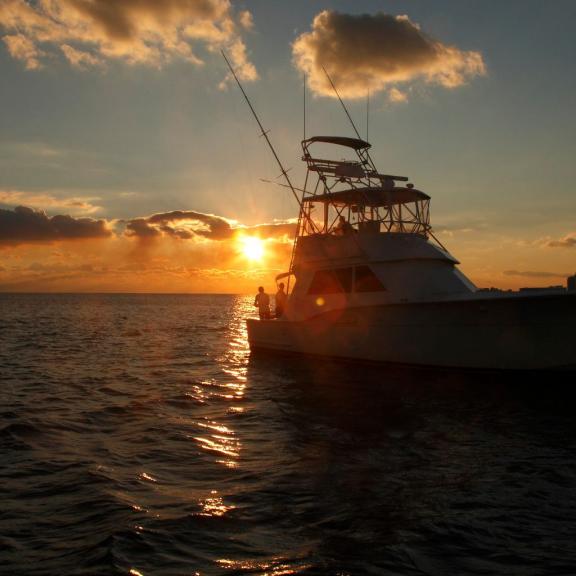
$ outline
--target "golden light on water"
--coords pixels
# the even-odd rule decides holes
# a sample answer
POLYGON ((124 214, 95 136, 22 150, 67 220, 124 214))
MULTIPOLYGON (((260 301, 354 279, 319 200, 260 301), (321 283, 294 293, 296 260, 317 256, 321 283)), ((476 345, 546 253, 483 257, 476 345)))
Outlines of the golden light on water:
POLYGON ((217 490, 210 490, 210 496, 199 502, 202 510, 199 514, 202 516, 220 517, 236 507, 232 505, 226 505, 223 500, 218 494, 217 490))
POLYGON ((253 236, 242 236, 238 239, 239 245, 239 250, 244 257, 253 262, 258 262, 262 260, 265 255, 265 242, 260 238, 253 236))

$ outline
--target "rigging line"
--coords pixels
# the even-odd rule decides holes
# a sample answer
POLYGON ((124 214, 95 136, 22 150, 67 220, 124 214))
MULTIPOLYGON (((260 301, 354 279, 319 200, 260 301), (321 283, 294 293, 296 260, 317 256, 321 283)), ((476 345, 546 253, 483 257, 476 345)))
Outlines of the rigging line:
MULTIPOLYGON (((280 182, 276 182, 268 179, 260 178, 260 181, 264 183, 272 184, 284 188, 289 188, 289 186, 280 182)), ((305 192, 305 189, 294 187, 294 189, 300 192, 305 192)))
POLYGON ((358 139, 362 140, 362 139, 359 133, 353 120, 350 115, 348 110, 346 106, 341 98, 337 89, 326 69, 323 65, 322 68, 329 81, 331 86, 334 91, 348 118, 351 124, 358 139))
MULTIPOLYGON (((265 130, 260 120, 234 70, 224 50, 220 50, 222 55, 245 99, 261 131, 261 135, 265 138, 268 145, 278 165, 285 180, 301 210, 303 209, 302 204, 290 179, 268 136, 268 131, 265 130)), ((313 223, 307 214, 304 216, 314 230, 313 223)))
MULTIPOLYGON (((358 139, 362 140, 358 130, 349 112, 328 72, 323 65, 322 68, 343 109, 351 124, 358 139)), ((374 173, 378 172, 367 148, 364 152, 369 163, 374 173)), ((354 235, 354 242, 361 252, 365 253, 365 251, 362 247, 358 239, 354 235)), ((365 191, 362 191, 362 196, 367 200, 367 195, 365 191)), ((369 179, 370 182, 370 176, 369 179)))
MULTIPOLYGON (((322 68, 343 109, 351 124, 358 139, 363 140, 351 116, 336 87, 331 77, 328 72, 323 65, 322 68)), ((365 150, 366 156, 374 172, 378 172, 368 150, 365 150)))
POLYGON ((448 251, 438 238, 434 235, 431 226, 428 231, 427 231, 430 236, 435 240, 444 251, 448 253, 448 251))

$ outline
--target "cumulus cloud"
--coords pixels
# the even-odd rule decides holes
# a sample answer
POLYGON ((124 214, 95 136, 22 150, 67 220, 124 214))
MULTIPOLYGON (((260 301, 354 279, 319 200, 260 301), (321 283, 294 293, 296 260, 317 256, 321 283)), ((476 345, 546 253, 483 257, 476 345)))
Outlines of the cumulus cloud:
POLYGON ((126 236, 147 239, 161 236, 161 232, 157 228, 150 226, 145 218, 135 218, 126 222, 126 228, 125 232, 126 236))
POLYGON ((251 13, 243 11, 236 15, 229 0, 42 0, 32 3, 21 0, 3 0, 0 4, 0 25, 9 32, 3 39, 12 57, 23 61, 28 69, 40 68, 42 58, 60 51, 74 67, 101 66, 107 60, 121 60, 131 64, 160 66, 176 58, 201 66, 204 62, 196 51, 200 47, 213 52, 223 48, 227 49, 240 77, 245 80, 257 79, 256 69, 248 58, 241 31, 252 26, 251 13))
MULTIPOLYGON (((221 241, 230 240, 243 235, 255 235, 267 240, 275 240, 282 243, 294 237, 297 223, 290 221, 281 221, 247 226, 221 216, 188 210, 177 210, 124 220, 111 220, 87 218, 78 218, 68 215, 48 216, 44 211, 20 205, 12 209, 0 209, 0 245, 13 245, 27 243, 44 243, 59 240, 69 240, 81 238, 102 238, 114 236, 122 236, 144 240, 171 238, 182 240, 200 240, 221 241)), ((35 200, 43 206, 75 208, 87 210, 94 208, 86 199, 74 198, 59 200, 47 195, 40 194, 36 196, 18 192, 0 191, 0 203, 9 203, 20 199, 35 200)))
POLYGON ((27 207, 19 206, 12 210, 0 209, 0 246, 7 246, 28 243, 43 243, 61 240, 69 240, 103 238, 109 237, 112 233, 106 221, 87 218, 74 218, 68 215, 57 215, 50 217, 43 212, 27 207))
POLYGON ((404 15, 394 16, 380 12, 375 14, 351 15, 325 9, 314 17, 311 31, 299 35, 292 46, 295 65, 308 76, 310 88, 318 95, 335 96, 322 68, 327 70, 342 96, 348 98, 364 98, 368 89, 373 92, 390 89, 389 98, 393 101, 404 101, 406 94, 398 89, 394 90, 394 85, 419 79, 449 88, 460 86, 475 76, 485 74, 485 65, 480 52, 462 50, 434 39, 423 32, 418 25, 404 15))
POLYGON ((124 232, 127 236, 146 239, 164 236, 168 236, 180 239, 191 239, 199 237, 211 240, 227 240, 239 234, 255 234, 265 238, 293 237, 296 226, 294 222, 276 222, 251 226, 240 225, 234 221, 220 216, 194 211, 178 210, 164 213, 157 213, 145 218, 137 218, 125 221, 126 228, 124 232))
POLYGON ((148 217, 134 219, 126 221, 126 235, 134 237, 147 238, 164 235, 182 239, 189 239, 198 236, 214 240, 223 240, 231 237, 233 231, 229 220, 219 216, 193 211, 186 211, 179 210, 163 213, 158 213, 148 217))

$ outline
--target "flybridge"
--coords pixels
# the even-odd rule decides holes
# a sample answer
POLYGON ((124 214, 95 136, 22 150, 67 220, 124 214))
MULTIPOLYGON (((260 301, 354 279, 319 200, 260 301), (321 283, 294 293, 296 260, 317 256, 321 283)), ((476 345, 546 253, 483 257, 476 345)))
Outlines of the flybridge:
POLYGON ((302 143, 304 154, 302 159, 307 162, 308 170, 315 171, 322 175, 330 175, 339 177, 362 178, 375 179, 381 182, 389 185, 394 183, 394 181, 408 181, 408 177, 382 174, 378 173, 368 153, 368 149, 371 148, 371 144, 363 140, 355 138, 334 136, 316 136, 305 140, 302 143), (310 150, 310 146, 316 143, 335 144, 353 149, 357 154, 359 160, 351 161, 344 161, 326 160, 313 157, 310 150))
POLYGON ((371 145, 362 139, 332 136, 316 136, 302 141, 303 159, 307 165, 307 174, 302 196, 298 232, 299 236, 318 234, 339 234, 347 232, 376 233, 402 233, 417 234, 426 238, 430 232, 429 195, 415 189, 411 183, 399 187, 396 182, 408 182, 407 177, 379 173, 368 153, 371 145), (314 144, 325 144, 343 146, 353 150, 356 156, 353 160, 336 160, 320 158, 313 154, 311 148, 314 144), (320 216, 315 210, 319 204, 323 210, 320 216))
POLYGON ((225 53, 221 52, 247 103, 280 169, 281 173, 299 206, 299 213, 296 239, 292 253, 290 271, 294 268, 297 244, 300 237, 314 235, 320 236, 343 235, 353 233, 387 234, 398 233, 418 236, 425 240, 431 237, 443 248, 441 244, 432 234, 429 209, 430 197, 414 188, 407 177, 379 173, 369 153, 370 143, 362 139, 347 109, 329 75, 325 72, 358 138, 337 136, 317 136, 302 140, 303 159, 307 164, 306 178, 302 190, 294 187, 279 157, 225 53), (353 160, 337 160, 321 158, 312 154, 311 146, 317 144, 339 145, 353 150, 356 156, 353 160), (315 213, 316 205, 322 205, 322 215, 315 213), (396 186, 396 182, 406 182, 406 187, 396 186))

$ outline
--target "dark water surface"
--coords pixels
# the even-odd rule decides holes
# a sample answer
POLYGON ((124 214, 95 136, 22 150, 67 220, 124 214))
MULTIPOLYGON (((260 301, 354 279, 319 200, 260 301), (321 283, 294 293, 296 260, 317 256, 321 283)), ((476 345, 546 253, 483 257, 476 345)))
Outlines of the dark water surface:
POLYGON ((229 296, 63 295, 1 295, 0 308, 0 573, 8 575, 113 574, 153 575, 236 574, 529 575, 576 575, 576 409, 567 388, 574 385, 566 375, 530 377, 515 381, 503 375, 469 375, 394 368, 380 368, 249 356, 244 319, 251 312, 251 299, 229 296))

